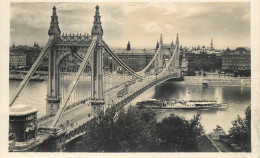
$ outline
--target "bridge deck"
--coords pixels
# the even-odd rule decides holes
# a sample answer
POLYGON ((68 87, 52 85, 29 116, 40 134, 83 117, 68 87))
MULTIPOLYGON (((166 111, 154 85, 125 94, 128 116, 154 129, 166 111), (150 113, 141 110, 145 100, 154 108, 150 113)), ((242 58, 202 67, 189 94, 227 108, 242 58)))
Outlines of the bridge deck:
MULTIPOLYGON (((81 120, 85 120, 85 118, 91 118, 91 116, 96 115, 91 112, 91 107, 89 101, 85 101, 87 102, 84 104, 80 104, 71 108, 70 108, 63 113, 61 118, 59 121, 59 126, 61 125, 66 128, 68 127, 68 128, 72 125, 77 123, 81 120)), ((160 78, 154 79, 152 76, 151 79, 147 80, 138 81, 135 83, 131 85, 129 85, 127 94, 121 97, 117 97, 117 95, 110 95, 113 94, 117 94, 118 91, 124 87, 124 85, 119 86, 116 88, 109 91, 105 93, 104 97, 106 102, 105 107, 106 108, 108 107, 110 102, 109 101, 113 100, 113 104, 116 104, 120 102, 126 98, 140 90, 142 88, 154 82, 160 82, 160 78)), ((38 126, 41 127, 48 127, 52 121, 54 117, 51 117, 47 118, 38 122, 38 126)))
MULTIPOLYGON (((80 104, 72 107, 66 110, 60 119, 57 127, 61 127, 62 124, 62 128, 66 129, 66 135, 67 133, 66 140, 67 138, 66 143, 80 136, 86 132, 85 128, 86 123, 93 119, 96 115, 96 114, 91 111, 91 106, 90 101, 86 101, 86 103, 84 104, 80 104), (84 129, 81 127, 84 126, 84 129)), ((118 98, 117 95, 110 95, 117 93, 124 85, 118 87, 110 91, 105 93, 105 100, 111 99, 114 100, 114 105, 118 105, 120 104, 125 105, 144 91, 150 88, 155 85, 171 78, 174 78, 174 75, 162 75, 161 77, 157 78, 152 77, 148 80, 137 81, 137 82, 131 85, 129 85, 129 89, 127 94, 123 96, 118 98)), ((38 127, 48 127, 51 123, 53 121, 54 117, 47 117, 49 118, 39 120, 38 125, 38 127)), ((48 133, 42 133, 38 138, 42 141, 43 141, 50 138, 49 137, 48 133)), ((105 109, 109 107, 108 101, 104 106, 105 109)))

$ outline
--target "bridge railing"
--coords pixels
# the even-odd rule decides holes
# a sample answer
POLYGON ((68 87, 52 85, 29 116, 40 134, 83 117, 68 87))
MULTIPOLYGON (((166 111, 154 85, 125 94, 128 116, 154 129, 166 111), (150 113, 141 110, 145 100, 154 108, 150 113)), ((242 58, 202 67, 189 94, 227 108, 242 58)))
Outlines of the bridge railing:
MULTIPOLYGON (((122 99, 114 105, 117 109, 118 110, 122 109, 123 107, 134 99, 145 91, 157 84, 164 81, 177 76, 178 77, 177 71, 172 74, 165 74, 158 77, 158 78, 147 81, 145 85, 138 90, 122 99)), ((77 124, 74 123, 72 128, 69 129, 65 135, 66 140, 66 144, 67 143, 73 140, 78 137, 83 135, 89 130, 88 127, 89 124, 96 119, 97 119, 97 114, 92 114, 87 120, 87 121, 81 123, 77 122, 77 124)), ((49 117, 50 116, 46 116, 39 119, 37 120, 43 120, 49 117)), ((72 105, 71 108, 73 107, 72 105)))
POLYGON ((65 137, 66 139, 66 143, 67 143, 80 136, 81 136, 87 132, 89 124, 90 124, 98 118, 94 116, 92 116, 89 121, 85 122, 81 124, 78 124, 77 127, 76 125, 74 129, 66 133, 65 137))
POLYGON ((141 94, 145 91, 154 86, 157 84, 174 77, 179 77, 177 72, 174 73, 169 75, 166 74, 152 80, 150 82, 148 81, 146 85, 145 85, 141 88, 132 94, 129 95, 122 99, 117 103, 116 102, 116 106, 123 106, 125 105, 135 98, 141 94))
POLYGON ((43 116, 38 118, 37 121, 37 122, 41 122, 53 116, 51 115, 45 115, 43 116))

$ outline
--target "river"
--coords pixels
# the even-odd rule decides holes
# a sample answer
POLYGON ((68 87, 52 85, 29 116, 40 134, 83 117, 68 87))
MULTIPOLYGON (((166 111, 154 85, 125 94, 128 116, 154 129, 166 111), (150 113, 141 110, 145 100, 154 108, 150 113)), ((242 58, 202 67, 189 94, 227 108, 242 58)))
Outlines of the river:
MULTIPOLYGON (((195 86, 180 84, 176 84, 179 82, 173 81, 168 81, 168 82, 160 84, 150 89, 142 94, 130 103, 135 103, 144 99, 149 99, 153 98, 156 99, 169 98, 182 99, 186 98, 191 99, 201 99, 210 100, 217 99, 223 102, 228 103, 229 107, 227 110, 168 110, 158 110, 157 120, 161 120, 165 117, 173 114, 184 117, 186 119, 191 119, 195 114, 200 113, 201 115, 201 122, 207 134, 215 128, 217 124, 221 126, 228 133, 228 129, 232 126, 231 121, 236 119, 237 115, 244 117, 244 111, 251 103, 251 87, 222 87, 224 86, 203 88, 200 86, 195 86)), ((45 112, 47 85, 47 81, 30 81, 24 89, 15 104, 22 103, 32 105, 39 110, 38 117, 43 116, 45 112)), ((16 89, 19 85, 20 81, 16 81, 10 80, 9 85, 9 93, 10 97, 13 96, 16 89)))

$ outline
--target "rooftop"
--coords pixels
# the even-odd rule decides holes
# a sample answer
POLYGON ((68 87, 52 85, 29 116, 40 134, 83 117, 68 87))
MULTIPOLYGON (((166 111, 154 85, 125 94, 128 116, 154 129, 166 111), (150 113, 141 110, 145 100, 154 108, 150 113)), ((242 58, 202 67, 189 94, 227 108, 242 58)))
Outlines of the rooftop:
POLYGON ((37 112, 38 110, 36 109, 32 106, 25 104, 18 104, 14 105, 11 107, 9 109, 10 116, 21 116, 26 115, 37 112))
POLYGON ((239 47, 234 50, 236 51, 247 51, 245 47, 239 47))
POLYGON ((148 50, 144 49, 132 49, 129 51, 128 51, 125 49, 115 49, 112 51, 116 54, 142 54, 153 53, 154 55, 155 51, 154 49, 146 49, 148 50))

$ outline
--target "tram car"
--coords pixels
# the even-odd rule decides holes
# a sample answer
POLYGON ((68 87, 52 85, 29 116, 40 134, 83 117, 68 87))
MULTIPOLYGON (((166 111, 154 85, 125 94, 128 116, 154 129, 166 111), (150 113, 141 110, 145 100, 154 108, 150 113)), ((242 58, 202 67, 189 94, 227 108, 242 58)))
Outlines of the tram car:
POLYGON ((126 86, 129 86, 137 82, 135 81, 137 80, 130 80, 132 81, 128 81, 126 84, 126 86))
POLYGON ((117 97, 119 98, 122 97, 128 93, 128 86, 126 84, 125 87, 117 93, 117 97))

